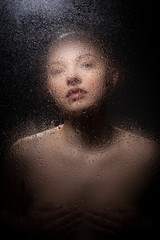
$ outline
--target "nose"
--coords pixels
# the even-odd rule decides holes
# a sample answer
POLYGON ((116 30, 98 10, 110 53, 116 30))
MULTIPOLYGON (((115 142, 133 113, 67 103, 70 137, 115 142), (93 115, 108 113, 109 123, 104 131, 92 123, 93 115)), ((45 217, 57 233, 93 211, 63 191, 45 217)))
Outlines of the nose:
POLYGON ((81 83, 82 81, 80 77, 78 76, 71 76, 67 78, 67 85, 76 85, 81 83))
POLYGON ((67 76, 67 80, 66 78, 67 82, 67 85, 76 85, 81 83, 82 81, 81 77, 78 72, 77 68, 71 64, 70 65, 69 69, 68 67, 67 76))

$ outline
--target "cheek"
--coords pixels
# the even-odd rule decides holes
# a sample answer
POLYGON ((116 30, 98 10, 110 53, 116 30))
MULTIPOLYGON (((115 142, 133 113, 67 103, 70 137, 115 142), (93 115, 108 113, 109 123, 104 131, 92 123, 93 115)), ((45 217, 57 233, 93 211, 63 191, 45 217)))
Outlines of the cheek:
POLYGON ((104 73, 97 71, 95 71, 90 77, 89 81, 90 87, 94 90, 92 91, 96 92, 101 90, 102 92, 102 89, 105 89, 106 83, 106 75, 104 73))
POLYGON ((57 82, 50 79, 49 78, 47 86, 48 88, 49 93, 54 97, 56 97, 56 98, 62 95, 63 93, 63 87, 58 83, 57 82))

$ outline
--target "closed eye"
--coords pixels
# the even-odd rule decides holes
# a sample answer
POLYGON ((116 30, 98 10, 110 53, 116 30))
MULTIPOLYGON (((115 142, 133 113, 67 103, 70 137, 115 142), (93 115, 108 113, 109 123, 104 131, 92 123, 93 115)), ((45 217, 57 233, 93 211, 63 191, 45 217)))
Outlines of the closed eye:
POLYGON ((82 67, 89 68, 93 68, 94 66, 94 64, 92 63, 84 63, 83 62, 82 67))
POLYGON ((54 75, 58 75, 64 72, 64 69, 62 68, 51 68, 51 73, 54 75))

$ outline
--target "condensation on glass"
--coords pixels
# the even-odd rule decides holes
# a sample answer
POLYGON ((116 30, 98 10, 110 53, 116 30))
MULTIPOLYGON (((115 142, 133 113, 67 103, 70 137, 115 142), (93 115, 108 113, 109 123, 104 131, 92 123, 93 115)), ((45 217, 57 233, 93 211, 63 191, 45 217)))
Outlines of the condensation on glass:
POLYGON ((149 84, 150 70, 147 69, 149 60, 146 37, 151 29, 144 28, 143 17, 147 18, 149 6, 145 4, 131 4, 120 1, 76 1, 72 0, 42 1, 36 1, 26 0, 9 2, 5 0, 0 8, 1 48, 3 61, 0 62, 3 70, 1 74, 2 84, 2 119, 1 124, 3 161, 2 166, 3 204, 2 211, 5 222, 5 228, 17 236, 23 236, 36 238, 40 236, 44 239, 86 239, 91 240, 100 237, 105 239, 115 237, 147 236, 153 233, 153 223, 157 222, 158 202, 159 148, 154 109, 150 110, 153 100, 149 101, 149 84), (136 10, 145 8, 142 18, 136 10))

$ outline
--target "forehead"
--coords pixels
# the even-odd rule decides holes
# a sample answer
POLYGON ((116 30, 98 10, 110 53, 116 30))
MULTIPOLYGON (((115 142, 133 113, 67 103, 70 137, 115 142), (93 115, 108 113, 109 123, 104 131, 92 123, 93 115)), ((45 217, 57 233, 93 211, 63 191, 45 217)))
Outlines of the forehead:
POLYGON ((101 56, 102 54, 100 50, 100 47, 90 40, 86 39, 65 39, 65 40, 57 42, 57 43, 51 45, 50 50, 49 48, 48 60, 57 59, 57 60, 61 59, 66 60, 70 58, 75 58, 79 56, 84 55, 86 54, 87 56, 92 55, 101 56))

